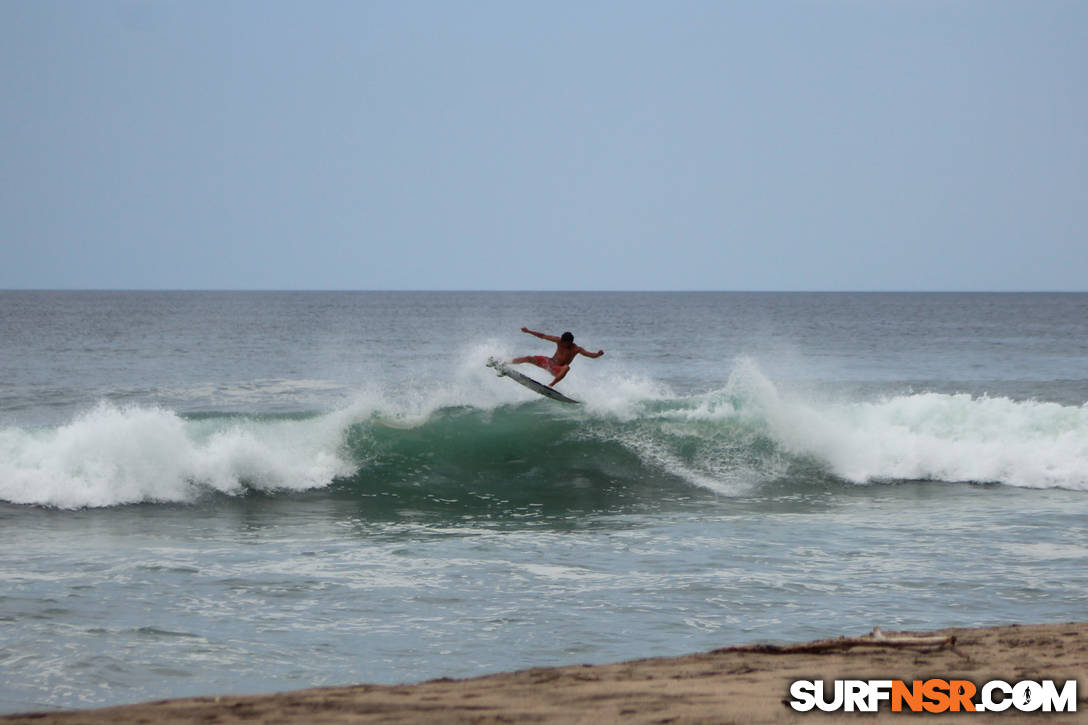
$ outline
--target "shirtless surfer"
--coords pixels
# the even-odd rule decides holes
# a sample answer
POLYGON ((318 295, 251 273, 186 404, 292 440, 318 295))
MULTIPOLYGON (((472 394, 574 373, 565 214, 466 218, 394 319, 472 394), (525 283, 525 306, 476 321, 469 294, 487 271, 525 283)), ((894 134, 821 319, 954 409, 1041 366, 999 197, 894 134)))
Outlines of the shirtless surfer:
POLYGON ((516 364, 528 363, 536 365, 555 376, 549 387, 553 387, 564 378, 569 371, 571 362, 579 354, 592 358, 598 358, 604 354, 603 350, 592 353, 579 346, 574 344, 574 337, 572 333, 566 332, 560 337, 549 335, 522 327, 520 331, 557 344, 557 349, 551 358, 542 355, 513 358, 512 362, 516 364))

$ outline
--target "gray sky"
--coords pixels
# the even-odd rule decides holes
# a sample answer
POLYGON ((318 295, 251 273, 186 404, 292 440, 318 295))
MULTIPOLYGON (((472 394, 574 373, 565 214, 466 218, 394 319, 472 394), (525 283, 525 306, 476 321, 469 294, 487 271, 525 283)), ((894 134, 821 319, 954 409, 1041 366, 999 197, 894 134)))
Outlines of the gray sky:
POLYGON ((444 1, 0 0, 0 288, 372 289, 1088 290, 1088 2, 977 0, 845 0, 596 2, 444 1))

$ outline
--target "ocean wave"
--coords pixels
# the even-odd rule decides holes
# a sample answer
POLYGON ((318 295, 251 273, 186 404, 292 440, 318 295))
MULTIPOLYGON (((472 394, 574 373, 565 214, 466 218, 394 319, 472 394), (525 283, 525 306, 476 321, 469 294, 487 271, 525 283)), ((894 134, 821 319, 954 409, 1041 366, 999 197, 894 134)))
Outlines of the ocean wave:
POLYGON ((921 393, 861 401, 785 394, 750 360, 739 360, 720 389, 696 395, 675 395, 655 382, 621 374, 574 391, 586 405, 560 406, 473 369, 462 372, 462 384, 430 390, 423 387, 362 391, 341 409, 322 414, 290 415, 223 414, 183 415, 158 407, 100 405, 59 427, 0 429, 0 501, 63 508, 97 507, 149 502, 192 502, 210 493, 237 497, 251 491, 300 491, 330 487, 365 500, 412 490, 428 500, 455 497, 470 489, 478 497, 521 497, 525 502, 552 495, 593 498, 595 491, 627 492, 619 495, 652 497, 671 487, 693 486, 726 496, 747 495, 766 482, 832 480, 842 485, 905 480, 999 483, 1017 487, 1088 489, 1088 407, 962 394, 921 393))
POLYGON ((925 393, 891 396, 872 401, 812 400, 784 395, 749 361, 742 361, 725 389, 702 399, 690 412, 695 418, 728 420, 753 419, 787 458, 801 456, 818 462, 836 477, 857 484, 887 481, 915 480, 1006 484, 1019 487, 1088 490, 1088 405, 1066 406, 1055 403, 963 394, 925 393), (723 399, 732 405, 720 405, 723 399))
POLYGON ((170 410, 132 406, 119 407, 104 403, 60 427, 31 429, 7 428, 0 430, 0 499, 8 502, 66 508, 98 507, 147 502, 190 502, 209 490, 230 494, 241 494, 247 487, 300 490, 325 485, 336 476, 350 473, 351 467, 337 452, 341 432, 335 417, 309 420, 267 420, 233 416, 210 416, 187 420, 170 410))

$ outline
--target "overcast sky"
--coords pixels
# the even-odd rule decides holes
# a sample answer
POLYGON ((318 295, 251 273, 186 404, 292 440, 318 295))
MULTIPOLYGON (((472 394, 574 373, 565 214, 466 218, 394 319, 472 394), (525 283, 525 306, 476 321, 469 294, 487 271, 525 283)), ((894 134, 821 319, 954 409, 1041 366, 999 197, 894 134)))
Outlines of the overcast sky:
POLYGON ((0 288, 343 289, 1088 290, 1088 2, 977 0, 845 0, 597 2, 445 1, 0 0, 0 288))

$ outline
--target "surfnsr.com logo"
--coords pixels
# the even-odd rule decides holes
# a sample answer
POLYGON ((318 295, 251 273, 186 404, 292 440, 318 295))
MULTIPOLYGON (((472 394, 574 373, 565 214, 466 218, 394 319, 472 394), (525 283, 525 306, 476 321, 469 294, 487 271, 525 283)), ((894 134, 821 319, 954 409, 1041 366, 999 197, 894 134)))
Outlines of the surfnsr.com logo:
POLYGON ((799 680, 791 683, 789 704, 795 711, 806 712, 815 708, 822 711, 875 712, 887 704, 892 712, 1001 712, 1011 708, 1023 712, 1076 712, 1077 680, 1067 680, 1060 688, 1053 680, 1023 681, 1012 684, 999 680, 988 681, 980 687, 967 680, 949 680, 933 678, 926 680, 914 680, 909 683, 901 680, 834 680, 832 688, 827 688, 822 680, 799 680))

